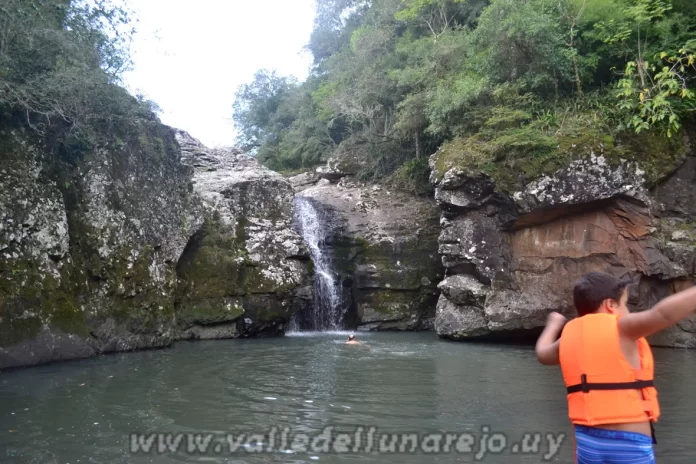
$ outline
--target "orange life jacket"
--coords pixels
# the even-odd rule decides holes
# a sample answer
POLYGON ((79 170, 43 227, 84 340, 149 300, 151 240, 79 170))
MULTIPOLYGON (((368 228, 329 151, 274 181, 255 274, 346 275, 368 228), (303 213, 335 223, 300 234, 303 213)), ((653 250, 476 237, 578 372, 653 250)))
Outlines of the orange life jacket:
POLYGON ((652 352, 648 343, 644 338, 638 341, 638 345, 641 368, 636 371, 625 358, 621 349, 617 315, 599 313, 586 315, 572 320, 565 325, 560 340, 559 349, 560 363, 568 393, 567 397, 570 421, 574 424, 589 426, 648 421, 656 422, 660 414, 657 393, 653 383, 654 367, 652 352))

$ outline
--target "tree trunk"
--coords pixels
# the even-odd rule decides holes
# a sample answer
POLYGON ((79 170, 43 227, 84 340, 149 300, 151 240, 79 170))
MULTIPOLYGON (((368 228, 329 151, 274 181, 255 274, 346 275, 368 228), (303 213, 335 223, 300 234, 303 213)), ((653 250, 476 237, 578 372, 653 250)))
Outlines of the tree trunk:
POLYGON ((569 46, 573 53, 573 65, 575 74, 576 84, 579 96, 581 97, 583 96, 582 83, 580 77, 578 61, 577 55, 578 53, 574 46, 574 31, 575 23, 571 24, 570 37, 570 41, 569 46))
POLYGON ((577 54, 574 54, 573 58, 573 62, 574 68, 577 87, 578 93, 580 97, 583 97, 582 81, 581 80, 579 70, 578 62, 577 58, 577 54))
POLYGON ((573 53, 573 64, 575 75, 576 84, 579 96, 582 97, 583 95, 582 83, 579 70, 578 57, 577 59, 578 52, 574 45, 574 38, 575 28, 582 16, 584 12, 586 5, 586 0, 584 0, 582 5, 576 15, 574 10, 572 19, 569 18, 571 23, 570 28, 569 41, 567 44, 573 53))
POLYGON ((415 139, 416 155, 416 159, 419 160, 420 158, 420 147, 419 132, 417 129, 415 132, 415 139))
POLYGON ((639 73, 641 84, 641 90, 646 88, 646 83, 645 85, 644 65, 642 50, 641 45, 640 27, 638 30, 638 59, 637 68, 639 73))

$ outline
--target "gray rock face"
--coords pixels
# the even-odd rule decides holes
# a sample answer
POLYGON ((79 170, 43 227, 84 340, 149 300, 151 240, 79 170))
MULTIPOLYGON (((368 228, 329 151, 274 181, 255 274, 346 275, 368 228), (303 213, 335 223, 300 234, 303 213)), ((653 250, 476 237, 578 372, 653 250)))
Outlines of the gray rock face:
MULTIPOLYGON (((46 184, 38 155, 32 147, 26 147, 26 150, 6 154, 0 173, 0 181, 3 187, 0 192, 0 252, 5 260, 19 261, 32 260, 38 267, 39 271, 60 280, 61 260, 65 258, 69 250, 68 235, 68 222, 60 191, 55 186, 46 184)), ((17 136, 11 136, 11 142, 19 143, 17 136)))
MULTIPOLYGON (((460 339, 510 337, 536 334, 544 325, 548 312, 559 311, 571 318, 576 315, 572 302, 572 284, 586 272, 599 271, 633 279, 629 304, 636 311, 647 309, 669 294, 692 284, 696 269, 696 227, 693 194, 696 190, 696 163, 689 157, 681 167, 653 191, 648 190, 641 170, 629 163, 611 168, 602 157, 590 153, 586 159, 575 161, 568 167, 532 183, 510 196, 499 193, 490 179, 484 175, 473 177, 454 166, 438 179, 432 176, 436 189, 435 197, 442 210, 439 250, 447 277, 438 285, 442 292, 437 305, 436 330, 441 338, 460 339)), ((653 345, 696 347, 696 317, 651 338, 653 345)), ((431 168, 436 166, 437 154, 431 158, 431 168)))
POLYGON ((142 137, 154 145, 162 144, 161 157, 154 158, 158 148, 150 150, 143 139, 114 154, 106 147, 77 166, 75 182, 82 185, 83 192, 71 217, 71 239, 86 244, 70 251, 80 258, 75 270, 77 279, 85 278, 89 283, 76 295, 98 353, 133 350, 167 346, 174 340, 173 302, 177 283, 175 266, 189 238, 203 222, 203 211, 197 198, 189 193, 192 170, 180 163, 180 153, 170 128, 154 124, 142 137))
POLYGON ((696 191, 693 186, 696 181, 696 158, 692 157, 686 159, 682 166, 664 182, 660 186, 655 189, 654 194, 659 205, 659 210, 663 216, 694 220, 696 220, 696 191))
POLYGON ((167 346, 177 338, 239 337, 281 333, 289 316, 312 298, 307 294, 308 262, 300 240, 290 227, 292 191, 290 184, 235 150, 210 151, 194 140, 155 121, 143 122, 139 133, 129 134, 85 153, 71 154, 64 159, 46 154, 40 143, 16 127, 0 130, 0 148, 3 165, 0 169, 0 369, 91 356, 95 354, 167 346), (198 275, 201 266, 212 262, 214 266, 198 275))
POLYGON ((295 191, 298 192, 313 185, 317 182, 318 178, 316 174, 311 172, 306 172, 289 178, 288 180, 295 191))
POLYGON ((509 271, 509 247, 500 231, 499 219, 494 216, 489 216, 478 211, 472 211, 468 214, 458 216, 450 220, 444 217, 441 221, 442 230, 439 239, 439 251, 444 266, 449 269, 471 272, 475 271, 484 282, 490 283, 496 275, 503 274, 509 271))
POLYGON ((309 275, 309 255, 300 237, 292 228, 292 203, 294 192, 289 182, 278 174, 262 167, 252 158, 235 149, 210 150, 185 132, 177 131, 177 139, 182 148, 183 161, 194 168, 193 190, 200 197, 207 212, 205 224, 190 241, 178 265, 179 287, 176 309, 180 338, 219 338, 250 336, 262 333, 282 334, 291 315, 311 304, 311 279, 309 275), (228 324, 238 320, 236 330, 215 328, 217 324, 228 324))
POLYGON ((468 275, 461 274, 448 277, 437 285, 445 299, 459 306, 470 306, 483 308, 487 296, 489 292, 488 288, 472 276, 468 275))
POLYGON ((438 221, 438 208, 432 200, 390 190, 382 186, 360 183, 349 177, 343 177, 337 184, 324 179, 311 186, 307 184, 307 175, 293 179, 298 195, 310 199, 323 212, 322 216, 329 218, 325 227, 329 229, 330 251, 343 292, 342 299, 347 316, 345 323, 360 330, 415 330, 432 329, 436 302, 438 297, 437 282, 442 278, 442 267, 437 253, 438 221))
POLYGON ((23 340, 16 344, 0 350, 0 364, 3 368, 37 364, 52 361, 57 361, 86 358, 96 355, 95 351, 84 339, 77 335, 63 332, 59 329, 53 329, 46 325, 39 325, 36 332, 32 331, 32 339, 23 340))
POLYGON ((205 323, 196 323, 185 329, 181 330, 177 337, 180 339, 189 339, 204 340, 225 339, 238 338, 240 335, 237 322, 233 320, 231 321, 207 324, 205 323))
POLYGON ((330 158, 325 165, 316 168, 315 176, 320 179, 326 179, 332 181, 337 181, 343 177, 355 175, 360 169, 366 165, 366 159, 362 156, 356 155, 355 152, 351 152, 350 143, 344 143, 339 147, 339 151, 330 158))
POLYGON ((438 335, 444 338, 461 339, 475 338, 489 334, 490 330, 482 308, 474 306, 462 306, 455 304, 442 295, 438 299, 435 323, 435 329, 438 335))
POLYGON ((582 204, 612 198, 620 195, 635 198, 647 204, 650 202, 648 194, 644 187, 645 182, 644 173, 636 164, 626 163, 616 168, 610 167, 603 155, 597 156, 591 152, 588 158, 574 161, 568 167, 557 172, 552 176, 546 176, 530 184, 522 191, 516 192, 513 196, 521 212, 527 213, 535 210, 552 206, 582 204))
MULTIPOLYGON (((643 280, 639 288, 636 306, 638 310, 647 309, 665 297, 694 285, 696 276, 696 158, 692 157, 686 160, 682 166, 652 192, 659 218, 659 226, 654 234, 657 242, 656 247, 682 272, 677 278, 665 280, 643 280)), ((696 348, 696 316, 692 316, 673 327, 653 336, 650 341, 653 345, 689 348, 696 348)))
POLYGON ((91 152, 63 160, 45 154, 40 145, 19 129, 5 128, 2 138, 3 159, 8 159, 0 183, 0 216, 4 218, 0 242, 5 251, 0 260, 0 368, 36 364, 93 355, 99 353, 165 346, 173 340, 173 298, 176 285, 175 264, 195 228, 200 209, 188 193, 191 170, 180 163, 179 152, 170 129, 153 122, 143 122, 141 133, 131 134, 114 144, 101 146, 91 152))

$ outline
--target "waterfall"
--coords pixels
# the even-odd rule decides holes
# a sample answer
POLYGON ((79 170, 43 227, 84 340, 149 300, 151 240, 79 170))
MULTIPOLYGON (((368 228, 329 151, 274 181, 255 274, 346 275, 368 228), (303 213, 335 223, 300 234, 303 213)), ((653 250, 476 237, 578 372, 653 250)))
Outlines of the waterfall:
POLYGON ((294 202, 295 226, 309 249, 310 255, 314 264, 314 303, 309 314, 298 315, 291 320, 289 332, 294 332, 303 330, 316 331, 333 331, 342 329, 343 315, 340 279, 333 269, 330 251, 326 242, 330 232, 329 216, 316 207, 308 197, 296 196, 294 202))

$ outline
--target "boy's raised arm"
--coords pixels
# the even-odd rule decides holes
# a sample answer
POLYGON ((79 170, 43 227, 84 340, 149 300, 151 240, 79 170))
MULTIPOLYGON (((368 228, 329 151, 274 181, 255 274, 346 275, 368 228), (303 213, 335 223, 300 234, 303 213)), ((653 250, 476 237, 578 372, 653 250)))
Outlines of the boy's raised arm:
POLYGON ((629 314, 620 318, 618 324, 621 335, 629 339, 634 340, 649 336, 671 326, 695 313, 696 311, 696 287, 692 287, 688 289, 670 296, 657 303, 654 307, 648 310, 629 314))
POLYGON ((551 312, 547 318, 546 326, 539 338, 536 344, 536 352, 537 358, 541 364, 548 365, 556 365, 560 363, 559 354, 559 344, 558 335, 566 322, 566 318, 557 312, 551 312))

